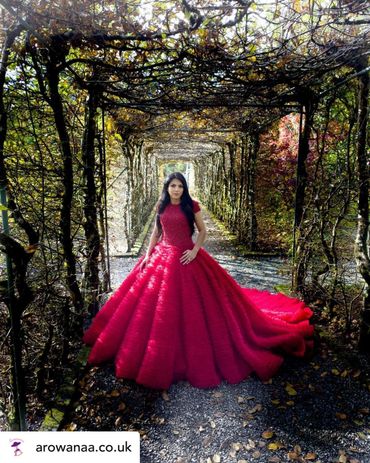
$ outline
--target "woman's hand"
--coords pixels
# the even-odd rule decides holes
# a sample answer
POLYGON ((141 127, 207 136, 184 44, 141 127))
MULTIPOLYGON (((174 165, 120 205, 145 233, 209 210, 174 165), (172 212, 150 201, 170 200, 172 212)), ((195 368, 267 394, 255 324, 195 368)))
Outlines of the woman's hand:
POLYGON ((148 262, 149 258, 150 257, 146 255, 142 261, 139 268, 140 268, 140 271, 142 271, 148 262))
POLYGON ((194 260, 198 252, 194 247, 192 250, 188 249, 189 250, 185 250, 180 259, 180 262, 183 264, 187 264, 194 260))

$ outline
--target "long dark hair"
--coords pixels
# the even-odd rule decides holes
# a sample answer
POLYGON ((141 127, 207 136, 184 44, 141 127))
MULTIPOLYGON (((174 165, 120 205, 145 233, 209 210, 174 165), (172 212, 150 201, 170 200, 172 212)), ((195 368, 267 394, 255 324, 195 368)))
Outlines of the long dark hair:
POLYGON ((156 223, 160 234, 162 234, 162 227, 160 221, 160 215, 170 203, 170 196, 168 192, 168 188, 172 180, 176 179, 180 180, 183 186, 184 187, 180 205, 181 209, 185 215, 189 224, 190 230, 190 236, 192 236, 195 230, 194 223, 193 201, 190 195, 185 177, 179 172, 174 172, 167 176, 164 183, 160 199, 158 203, 156 219, 156 223))

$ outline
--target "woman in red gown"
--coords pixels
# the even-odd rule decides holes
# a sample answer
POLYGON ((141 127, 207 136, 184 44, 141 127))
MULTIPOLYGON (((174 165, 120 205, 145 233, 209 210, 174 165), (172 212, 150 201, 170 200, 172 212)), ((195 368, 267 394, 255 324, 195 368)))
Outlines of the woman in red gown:
POLYGON ((243 288, 201 247, 206 237, 206 231, 198 203, 190 198, 185 178, 179 173, 173 173, 166 179, 157 209, 156 221, 146 255, 141 257, 121 285, 101 309, 84 335, 84 343, 93 345, 87 362, 96 365, 114 358, 117 377, 130 378, 150 388, 167 389, 174 381, 187 380, 195 387, 204 388, 217 386, 223 380, 236 384, 254 372, 264 381, 276 373, 283 361, 285 353, 302 357, 308 348, 312 348, 313 327, 309 322, 312 312, 303 302, 287 296, 254 289, 243 288), (196 242, 193 242, 194 222, 199 232, 196 242))

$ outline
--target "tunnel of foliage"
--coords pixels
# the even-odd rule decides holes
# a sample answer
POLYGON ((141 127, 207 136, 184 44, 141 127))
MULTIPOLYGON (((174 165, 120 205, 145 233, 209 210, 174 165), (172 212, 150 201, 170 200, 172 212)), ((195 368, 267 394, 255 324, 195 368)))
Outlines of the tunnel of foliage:
POLYGON ((370 314, 368 236, 369 165, 367 161, 369 69, 369 18, 365 0, 222 0, 125 1, 95 0, 49 2, 44 0, 0 0, 2 58, 0 72, 0 180, 2 207, 1 261, 1 408, 14 428, 25 426, 25 403, 30 422, 53 392, 64 367, 72 362, 80 345, 84 319, 97 311, 100 298, 109 288, 109 196, 118 175, 126 188, 119 212, 128 252, 151 215, 158 196, 160 166, 165 162, 193 162, 197 195, 204 205, 234 233, 247 252, 278 252, 292 257, 292 289, 317 305, 318 318, 337 321, 337 329, 362 350, 370 350, 370 314))

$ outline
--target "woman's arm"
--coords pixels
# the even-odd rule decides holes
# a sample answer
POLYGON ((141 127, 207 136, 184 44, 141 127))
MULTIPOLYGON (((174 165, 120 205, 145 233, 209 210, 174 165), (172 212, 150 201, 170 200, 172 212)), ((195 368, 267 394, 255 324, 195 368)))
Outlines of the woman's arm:
POLYGON ((157 243, 160 237, 160 234, 156 222, 150 238, 150 240, 146 254, 146 257, 149 257, 153 249, 157 243))
POLYGON ((148 261, 150 256, 153 249, 157 243, 160 237, 159 231, 157 225, 155 224, 151 235, 150 240, 147 251, 144 258, 141 262, 140 266, 140 270, 142 270, 145 266, 148 261))
POLYGON ((195 222, 199 233, 196 241, 194 245, 193 249, 184 251, 180 259, 180 263, 187 264, 193 260, 194 260, 199 250, 205 241, 207 236, 206 228, 200 210, 194 214, 195 218, 195 222))
POLYGON ((207 236, 207 233, 205 224, 203 220, 202 215, 200 211, 198 211, 195 215, 195 221, 198 231, 199 232, 193 249, 197 249, 196 250, 197 253, 206 240, 207 236))

